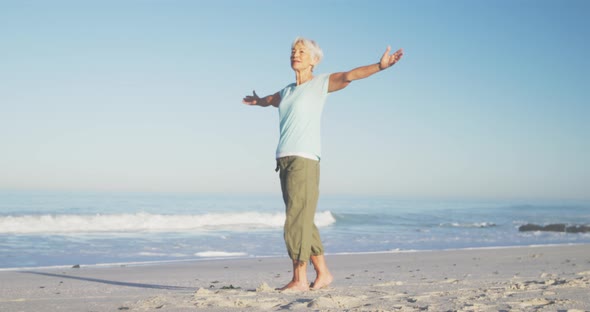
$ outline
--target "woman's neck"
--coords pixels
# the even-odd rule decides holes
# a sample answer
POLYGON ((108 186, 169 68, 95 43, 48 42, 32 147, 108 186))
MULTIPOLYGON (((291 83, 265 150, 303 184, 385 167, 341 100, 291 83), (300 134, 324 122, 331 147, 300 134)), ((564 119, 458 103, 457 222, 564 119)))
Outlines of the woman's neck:
POLYGON ((305 70, 299 71, 295 71, 296 75, 296 85, 300 85, 314 78, 313 73, 311 69, 307 69, 305 70))

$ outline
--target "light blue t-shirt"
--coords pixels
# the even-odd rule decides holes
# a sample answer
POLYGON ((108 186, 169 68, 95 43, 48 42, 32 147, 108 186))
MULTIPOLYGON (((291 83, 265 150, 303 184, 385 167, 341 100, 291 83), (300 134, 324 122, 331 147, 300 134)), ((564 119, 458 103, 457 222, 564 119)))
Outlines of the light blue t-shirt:
POLYGON ((331 74, 322 74, 298 86, 294 83, 290 84, 280 91, 281 101, 278 108, 279 112, 280 126, 280 136, 276 154, 276 158, 287 156, 300 156, 317 160, 321 159, 321 151, 320 128, 321 116, 328 94, 329 78, 331 74))

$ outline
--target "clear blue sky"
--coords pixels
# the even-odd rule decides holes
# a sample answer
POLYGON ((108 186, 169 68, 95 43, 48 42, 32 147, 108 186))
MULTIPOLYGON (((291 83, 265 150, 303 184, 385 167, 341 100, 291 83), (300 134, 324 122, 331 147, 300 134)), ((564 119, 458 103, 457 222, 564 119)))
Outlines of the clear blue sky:
POLYGON ((551 199, 590 199, 590 44, 590 1, 296 1, 0 1, 0 189, 95 190, 216 193, 280 193, 273 157, 278 137, 278 115, 275 108, 247 107, 240 100, 254 89, 261 95, 273 93, 295 80, 289 65, 290 43, 299 34, 318 41, 326 56, 315 73, 342 71, 377 62, 387 45, 405 50, 404 59, 392 68, 330 95, 323 117, 322 193, 327 194, 375 194, 408 197, 520 198, 551 199))

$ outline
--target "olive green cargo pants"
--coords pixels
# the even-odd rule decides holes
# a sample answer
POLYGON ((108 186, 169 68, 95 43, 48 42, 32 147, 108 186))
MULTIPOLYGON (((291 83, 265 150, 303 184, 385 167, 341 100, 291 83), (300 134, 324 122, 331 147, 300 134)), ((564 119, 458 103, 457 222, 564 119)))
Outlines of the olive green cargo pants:
POLYGON ((317 227, 314 223, 314 219, 319 195, 319 161, 296 156, 288 156, 277 159, 277 170, 280 170, 280 177, 282 193, 286 208, 286 219, 284 227, 284 237, 288 253, 292 260, 306 262, 309 260, 311 255, 316 256, 324 254, 324 250, 317 227))

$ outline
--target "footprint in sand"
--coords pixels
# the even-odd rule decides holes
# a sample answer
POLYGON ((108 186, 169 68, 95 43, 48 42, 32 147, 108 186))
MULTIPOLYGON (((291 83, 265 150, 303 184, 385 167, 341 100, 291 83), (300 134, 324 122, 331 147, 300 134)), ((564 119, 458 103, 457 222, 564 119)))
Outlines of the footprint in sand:
POLYGON ((219 308, 253 308, 263 310, 271 309, 285 304, 286 302, 279 298, 268 298, 256 296, 256 293, 263 292, 275 292, 275 290, 270 287, 265 283, 264 283, 256 289, 256 292, 250 291, 246 291, 238 289, 224 290, 214 292, 204 288, 201 288, 195 292, 194 297, 193 305, 202 308, 214 307, 219 308))
POLYGON ((257 289, 256 287, 256 292, 276 292, 276 290, 268 285, 267 283, 263 282, 257 289))
POLYGON ((160 309, 164 307, 169 303, 166 297, 160 296, 156 296, 145 300, 141 300, 136 303, 139 308, 146 309, 160 309))
POLYGON ((348 309, 358 307, 363 303, 364 296, 356 297, 347 296, 343 296, 325 295, 317 298, 311 301, 307 306, 308 308, 323 309, 346 308, 348 309))
POLYGON ((404 283, 400 281, 390 281, 388 282, 376 284, 373 286, 382 287, 398 286, 402 286, 404 283))
POLYGON ((540 307, 548 305, 555 303, 554 301, 543 298, 535 298, 530 300, 521 302, 521 306, 524 307, 540 307))

